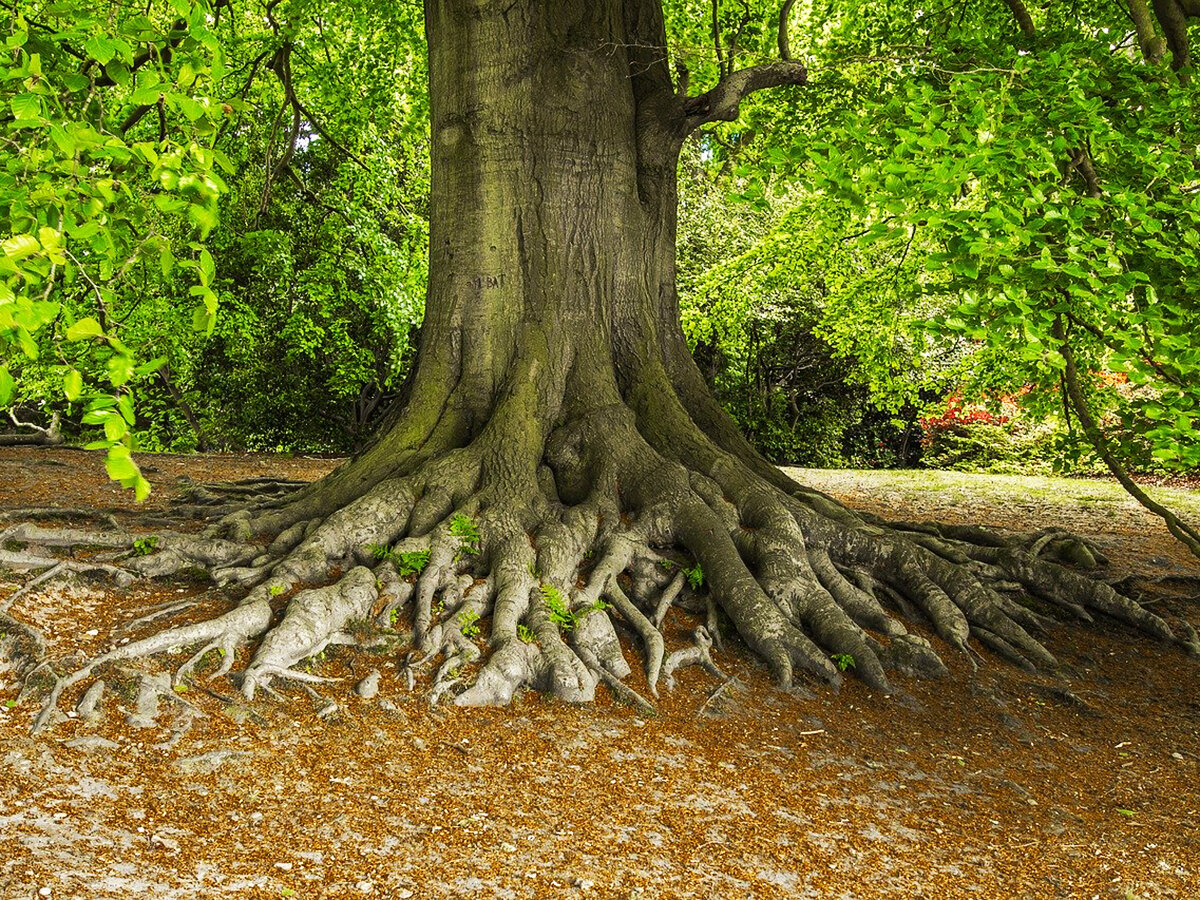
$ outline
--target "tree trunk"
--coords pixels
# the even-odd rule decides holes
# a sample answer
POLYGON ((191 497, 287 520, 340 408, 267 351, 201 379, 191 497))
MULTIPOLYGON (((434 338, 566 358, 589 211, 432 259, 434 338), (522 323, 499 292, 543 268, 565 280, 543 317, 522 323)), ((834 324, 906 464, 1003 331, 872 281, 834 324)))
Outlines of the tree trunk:
POLYGON ((241 683, 247 696, 276 677, 310 678, 292 667, 339 637, 350 622, 372 616, 384 626, 411 605, 414 648, 406 660, 411 678, 438 659, 431 697, 453 694, 459 704, 503 704, 524 684, 573 700, 589 700, 600 681, 642 708, 650 704, 621 681, 630 673, 612 624, 619 618, 638 637, 649 690, 678 665, 697 662, 718 673, 708 653, 722 614, 785 686, 797 666, 835 684, 847 667, 879 691, 891 690, 885 668, 926 676, 946 671, 930 643, 900 622, 905 615, 965 653, 971 637, 1025 668, 1055 664, 1034 636, 1048 620, 993 589, 996 583, 1020 582, 1046 606, 1084 617, 1097 609, 1195 650, 1194 633, 1178 639, 1166 623, 1108 588, 1038 557, 1046 551, 1090 558, 1083 543, 1058 533, 1008 541, 979 530, 897 525, 867 519, 787 479, 753 450, 713 399, 689 353, 680 326, 674 267, 677 157, 688 132, 706 121, 735 118, 741 94, 767 86, 803 82, 803 67, 789 61, 728 73, 707 94, 684 98, 670 79, 658 0, 427 0, 432 170, 429 295, 417 367, 406 402, 368 450, 310 489, 228 515, 202 539, 164 536, 156 551, 129 564, 148 575, 202 563, 221 581, 250 588, 240 606, 218 619, 123 646, 60 684, 52 698, 103 660, 141 655, 184 643, 205 642, 185 671, 212 648, 225 650, 227 670, 238 644, 269 630, 272 598, 306 584, 340 581, 296 594, 257 650, 241 683), (660 626, 671 603, 707 595, 707 627, 696 629, 694 645, 667 655, 660 626), (266 551, 248 538, 270 538, 266 551))

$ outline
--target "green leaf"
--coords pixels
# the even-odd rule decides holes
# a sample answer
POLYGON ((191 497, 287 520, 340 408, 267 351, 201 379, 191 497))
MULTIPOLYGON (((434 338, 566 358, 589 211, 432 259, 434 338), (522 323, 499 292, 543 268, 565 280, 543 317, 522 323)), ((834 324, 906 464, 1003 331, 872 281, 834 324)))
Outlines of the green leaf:
POLYGON ((131 426, 135 424, 136 420, 132 397, 130 394, 123 394, 118 398, 117 407, 124 420, 131 426))
POLYGON ((7 406, 10 402, 14 393, 15 383, 11 375, 7 366, 0 366, 0 407, 7 406))
POLYGON ((168 361, 166 357, 158 357, 138 366, 135 370, 135 374, 140 377, 155 373, 163 367, 168 361))
POLYGON ((169 276, 175 264, 175 258, 169 246, 163 246, 159 254, 159 261, 161 274, 164 279, 169 276))
POLYGON ((108 360, 107 369, 109 382, 115 387, 121 387, 133 376, 133 361, 129 355, 122 353, 117 353, 108 360))
POLYGON ((106 460, 106 469, 110 478, 116 481, 140 477, 140 472, 130 455, 129 449, 120 444, 109 448, 106 460))
POLYGON ((117 52, 117 44, 105 35, 95 35, 84 44, 84 51, 99 64, 105 65, 111 61, 117 52))
POLYGON ((40 246, 37 240, 33 235, 25 234, 18 234, 0 243, 0 248, 9 260, 20 260, 40 251, 40 246))
POLYGON ((204 307, 197 307, 194 311, 192 325, 194 331, 206 333, 211 335, 215 322, 215 317, 208 312, 204 307))
POLYGON ((63 383, 63 387, 66 398, 70 401, 74 401, 78 400, 82 393, 82 375, 76 370, 70 369, 64 377, 63 383))
POLYGON ((200 253, 198 271, 200 275, 202 284, 206 286, 211 285, 215 277, 215 262, 210 252, 206 249, 202 249, 200 253))
POLYGON ((104 419, 104 429, 106 438, 110 441, 118 441, 128 433, 128 425, 122 417, 110 415, 104 419))
POLYGON ((68 328, 66 334, 67 341, 75 341, 90 337, 94 337, 103 336, 104 332, 100 324, 93 317, 85 317, 77 321, 68 328))
POLYGON ((20 121, 38 120, 42 114, 41 100, 35 93, 26 92, 14 96, 10 102, 10 106, 16 119, 20 121))

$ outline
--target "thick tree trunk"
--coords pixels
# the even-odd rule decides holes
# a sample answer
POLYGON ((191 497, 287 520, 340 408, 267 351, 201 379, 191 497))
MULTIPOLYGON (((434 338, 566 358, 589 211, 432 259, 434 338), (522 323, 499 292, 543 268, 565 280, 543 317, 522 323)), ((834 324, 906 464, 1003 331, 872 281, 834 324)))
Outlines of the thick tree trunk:
MULTIPOLYGON (((677 93, 669 77, 661 10, 656 0, 426 0, 431 106, 432 193, 429 295, 417 366, 407 401, 373 446, 326 479, 308 488, 227 515, 202 538, 163 535, 156 552, 126 563, 143 574, 162 574, 201 562, 221 581, 249 588, 239 606, 216 619, 128 643, 57 684, 40 725, 64 688, 89 675, 98 663, 200 642, 178 678, 216 648, 229 671, 237 646, 266 632, 242 678, 246 696, 278 677, 313 680, 292 668, 368 616, 385 626, 411 606, 410 676, 440 658, 430 696, 453 693, 458 704, 503 704, 524 684, 574 700, 588 700, 600 681, 643 709, 650 703, 622 683, 629 670, 612 624, 619 619, 638 637, 649 693, 680 664, 699 663, 719 674, 709 655, 724 618, 785 686, 797 666, 836 684, 847 666, 876 690, 891 690, 885 668, 926 676, 946 671, 930 643, 900 622, 910 619, 973 659, 972 638, 1025 668, 1055 664, 1034 636, 1049 620, 996 590, 1022 585, 1045 605, 1086 619, 1095 609, 1197 651, 1195 632, 1178 637, 1166 623, 1110 589, 1038 557, 1048 551, 1092 561, 1086 545, 1060 533, 1005 540, 977 529, 895 525, 866 519, 784 477, 755 453, 712 397, 688 352, 680 326, 674 267, 677 156, 688 131, 707 121, 735 118, 741 94, 768 86, 803 83, 804 68, 790 61, 726 73, 719 84, 696 98, 677 93), (707 627, 696 630, 694 645, 667 655, 660 627, 670 604, 698 590, 707 595, 707 627), (271 627, 274 597, 289 595, 282 621, 271 627), (487 657, 478 642, 481 621, 488 637, 487 657), (265 550, 247 539, 257 535, 271 539, 265 550)), ((235 498, 256 486, 228 486, 235 498)))

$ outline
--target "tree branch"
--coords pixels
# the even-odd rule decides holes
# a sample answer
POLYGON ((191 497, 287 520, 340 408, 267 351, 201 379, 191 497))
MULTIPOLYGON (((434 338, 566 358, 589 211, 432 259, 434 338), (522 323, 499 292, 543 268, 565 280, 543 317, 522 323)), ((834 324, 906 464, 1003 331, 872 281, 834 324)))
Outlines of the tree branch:
POLYGON ((52 413, 50 425, 45 427, 18 419, 15 408, 8 410, 9 419, 18 427, 32 428, 35 434, 0 435, 0 446, 34 445, 51 446, 61 444, 63 440, 60 427, 60 414, 56 412, 52 413))
POLYGON ((785 0, 779 15, 778 30, 778 47, 781 60, 790 61, 791 57, 788 29, 791 11, 796 0, 785 0))
POLYGON ((807 81, 807 69, 803 64, 793 61, 785 60, 752 67, 728 74, 706 93, 686 99, 684 106, 687 130, 691 131, 704 124, 716 121, 735 121, 739 114, 741 100, 750 94, 765 89, 789 85, 804 85, 807 81))
POLYGON ((712 35, 717 59, 719 76, 722 78, 726 75, 724 56, 720 35, 719 12, 719 0, 712 0, 711 4, 712 12, 712 35))
POLYGON ((1005 0, 1006 3, 1017 22, 1023 35, 1027 37, 1033 37, 1035 34, 1035 27, 1031 15, 1022 0, 1005 0))
POLYGON ((1081 388, 1074 356, 1064 329, 1062 316, 1057 316, 1052 329, 1054 337, 1060 344, 1059 350, 1065 362, 1063 385, 1082 429, 1088 440, 1119 483, 1143 507, 1161 518, 1169 531, 1195 555, 1200 558, 1200 532, 1176 517, 1173 512, 1155 501, 1134 481, 1116 457, 1088 407, 1081 388))
POLYGON ((1144 59, 1149 65, 1158 65, 1162 60, 1165 47, 1165 40, 1157 34, 1152 16, 1146 0, 1128 0, 1128 10, 1135 29, 1144 59))
MULTIPOLYGON (((1153 0, 1153 9, 1165 36, 1167 45, 1172 55, 1172 69, 1177 72, 1190 66, 1190 52, 1187 19, 1190 11, 1194 15, 1194 10, 1177 0, 1153 0)), ((1182 72, 1179 79, 1186 84, 1188 78, 1182 72)))

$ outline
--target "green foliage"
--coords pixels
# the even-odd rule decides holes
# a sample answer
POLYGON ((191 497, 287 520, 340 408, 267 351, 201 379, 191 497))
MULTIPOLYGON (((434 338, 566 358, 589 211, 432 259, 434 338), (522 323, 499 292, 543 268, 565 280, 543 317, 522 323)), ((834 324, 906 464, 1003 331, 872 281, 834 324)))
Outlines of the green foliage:
POLYGON ((459 547, 455 556, 456 560, 467 555, 479 555, 481 537, 477 525, 471 517, 461 513, 457 513, 451 518, 449 526, 450 534, 458 539, 459 547))
POLYGON ((480 633, 480 627, 478 626, 479 614, 473 610, 464 610, 456 616, 456 620, 464 637, 471 638, 477 637, 480 633))
MULTIPOLYGON (((909 19, 873 9, 867 22, 846 19, 830 31, 825 52, 863 54, 855 65, 828 70, 826 85, 853 100, 818 112, 828 125, 820 136, 794 143, 807 160, 792 169, 830 207, 847 216, 862 252, 891 252, 902 267, 892 319, 879 333, 955 362, 969 396, 995 395, 1030 386, 1021 402, 1039 417, 1060 402, 1064 340, 1086 371, 1089 406, 1125 459, 1136 461, 1141 447, 1165 466, 1195 467, 1200 461, 1195 422, 1200 406, 1200 354, 1193 337, 1199 324, 1200 197, 1195 190, 1194 152, 1200 137, 1196 91, 1134 50, 1114 50, 1117 36, 1131 32, 1117 8, 1091 7, 1078 11, 1057 3, 1038 11, 1037 34, 1019 37, 1012 19, 947 10, 909 19), (1118 373, 1143 390, 1121 396, 1104 374, 1118 373), (926 48, 880 57, 884 44, 926 48)), ((836 347, 863 356, 879 338, 862 330, 863 302, 850 305, 822 327, 836 347)))
POLYGON ((894 341, 884 343, 894 290, 891 261, 878 253, 861 252, 830 234, 843 227, 844 215, 830 212, 821 201, 791 187, 751 204, 729 192, 746 183, 723 166, 714 175, 704 156, 724 152, 716 140, 700 144, 700 153, 686 156, 680 172, 680 232, 678 270, 682 323, 695 359, 721 402, 760 451, 774 461, 816 466, 844 465, 854 454, 872 464, 877 441, 857 447, 859 433, 881 408, 893 410, 887 419, 933 380, 937 372, 894 341), (827 329, 840 309, 855 303, 855 333, 883 336, 878 346, 838 348, 827 329), (877 281, 865 295, 861 283, 869 277, 877 281), (879 298, 868 311, 863 297, 879 298), (817 216, 830 216, 829 222, 813 221, 817 216))
POLYGON ((560 591, 550 584, 542 584, 539 589, 551 622, 566 631, 572 630, 578 624, 578 617, 572 612, 560 591))
POLYGON ((840 672, 844 672, 855 667, 856 663, 853 654, 843 653, 834 654, 830 657, 840 672))
POLYGON ((370 545, 366 548, 376 560, 389 560, 402 577, 419 576, 428 564, 431 554, 431 550, 412 551, 397 553, 385 545, 370 545))
POLYGON ((529 644, 536 643, 536 635, 523 623, 518 623, 516 631, 518 638, 524 643, 529 644))
POLYGON ((8 149, 0 169, 0 215, 8 231, 0 248, 0 407, 70 410, 94 437, 89 446, 106 450, 108 474, 144 499, 150 487, 132 460, 138 387, 162 365, 128 321, 140 307, 153 307, 168 329, 211 332, 218 304, 214 260, 205 243, 218 221, 218 205, 231 164, 216 146, 217 134, 238 115, 234 104, 218 101, 227 68, 223 46, 212 29, 213 11, 205 1, 98 6, 69 0, 45 8, 16 3, 6 41, 9 52, 0 66, 0 104, 12 113, 0 119, 0 139, 8 149))
POLYGON ((352 1, 315 13, 307 4, 291 4, 266 17, 254 6, 170 0, 139 4, 66 0, 48 7, 14 4, 0 96, 7 112, 0 129, 9 148, 0 177, 0 203, 11 226, 0 259, 0 407, 17 406, 27 420, 61 415, 67 434, 97 432, 92 445, 109 449, 109 474, 145 494, 129 450, 215 447, 346 449, 362 441, 406 371, 424 303, 427 188, 424 37, 417 9, 352 1))
POLYGON ((146 556, 153 552, 157 546, 159 541, 158 537, 154 536, 137 538, 133 542, 133 552, 135 556, 146 556))
POLYGON ((931 468, 973 472, 1008 474, 1048 474, 1064 466, 1054 464, 1060 457, 1066 430, 1050 421, 1039 423, 1021 419, 1003 423, 977 422, 954 424, 928 433, 924 443, 923 463, 931 468))
MULTIPOLYGON (((767 453, 825 464, 860 455, 876 443, 913 435, 912 411, 958 387, 976 399, 1029 387, 1020 400, 1034 420, 1049 419, 1060 404, 1064 340, 1079 361, 1089 407, 1118 453, 1129 465, 1192 468, 1200 464, 1197 324, 1200 317, 1200 200, 1193 163, 1200 134, 1197 90, 1157 62, 1144 60, 1123 7, 1055 2, 1032 8, 1036 33, 1024 35, 1004 8, 913 8, 852 2, 792 9, 792 44, 805 46, 811 77, 807 88, 746 98, 738 121, 711 126, 687 165, 702 172, 681 185, 680 295, 687 337, 722 401, 767 453), (899 432, 862 444, 859 423, 872 417, 868 405, 903 416, 899 432), (1119 391, 1109 374, 1123 375, 1134 390, 1119 391), (742 204, 739 212, 718 197, 719 190, 742 204)), ((667 24, 695 85, 716 79, 708 19, 698 3, 670 5, 667 24)), ((770 28, 742 28, 737 47, 748 59, 773 53, 770 28)), ((769 24, 772 11, 752 6, 750 18, 769 24)), ((742 27, 739 21, 722 21, 722 34, 742 27)))
POLYGON ((704 575, 700 563, 698 562, 690 568, 686 569, 681 569, 682 574, 684 574, 690 587, 693 591, 697 591, 703 586, 704 580, 704 575))

